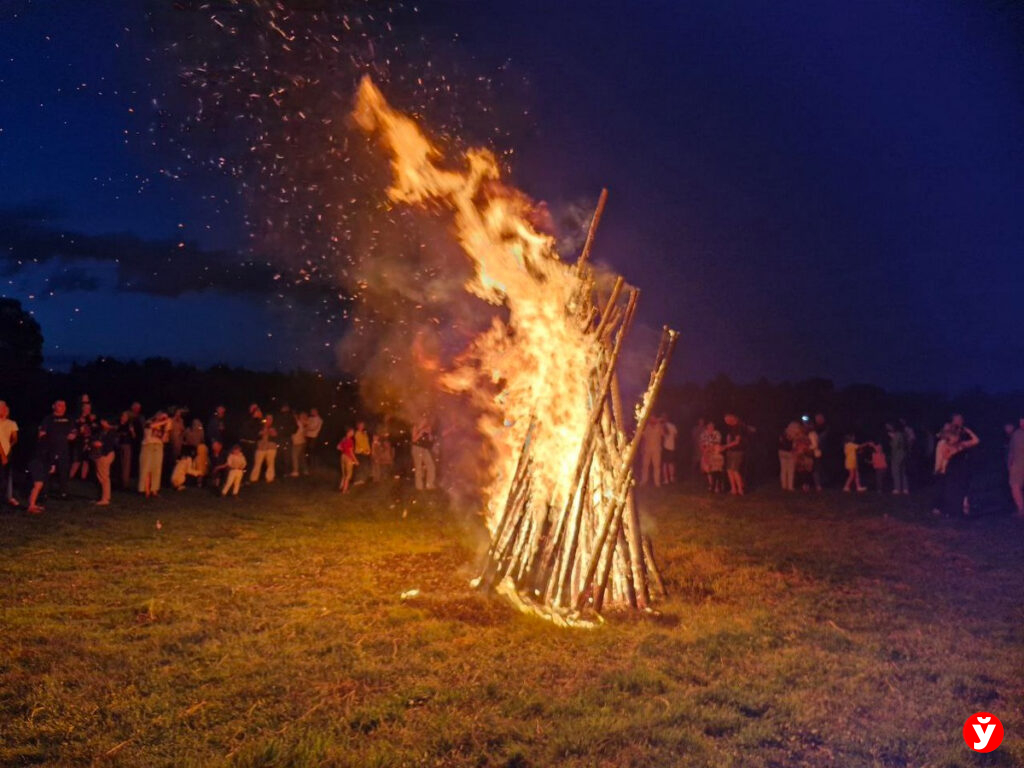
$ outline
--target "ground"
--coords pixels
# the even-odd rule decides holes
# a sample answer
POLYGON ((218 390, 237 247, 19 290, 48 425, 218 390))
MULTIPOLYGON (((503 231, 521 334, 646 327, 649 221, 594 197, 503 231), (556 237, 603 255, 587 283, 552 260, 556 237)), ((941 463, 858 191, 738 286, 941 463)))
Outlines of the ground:
POLYGON ((0 512, 0 765, 225 766, 884 766, 1024 766, 1024 621, 1024 523, 997 514, 968 522, 936 520, 914 499, 832 493, 788 496, 767 489, 739 500, 674 489, 650 490, 641 498, 671 597, 646 617, 611 616, 599 630, 561 630, 470 590, 481 535, 474 518, 400 488, 341 497, 323 480, 244 489, 238 501, 191 490, 152 501, 121 495, 105 510, 80 502, 56 504, 42 517, 0 512), (993 754, 973 754, 960 737, 965 718, 982 709, 1003 719, 1007 739, 993 754))

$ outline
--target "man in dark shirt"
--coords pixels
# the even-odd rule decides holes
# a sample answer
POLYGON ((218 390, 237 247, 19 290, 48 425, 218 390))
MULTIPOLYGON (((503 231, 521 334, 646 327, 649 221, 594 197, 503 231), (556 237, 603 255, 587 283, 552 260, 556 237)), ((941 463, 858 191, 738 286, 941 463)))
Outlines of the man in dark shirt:
POLYGON ((119 437, 111 419, 100 418, 100 433, 93 433, 90 439, 91 443, 90 457, 95 467, 97 480, 100 486, 101 492, 100 498, 96 503, 104 506, 110 504, 111 489, 110 472, 118 447, 119 437))
POLYGON ((252 404, 249 408, 249 415, 243 422, 239 431, 239 442, 246 460, 247 466, 252 467, 254 463, 256 444, 259 439, 263 424, 263 414, 258 405, 252 404))
POLYGON ((205 436, 208 443, 211 447, 216 442, 224 444, 226 435, 225 420, 226 408, 222 405, 218 405, 209 419, 207 424, 205 436))
POLYGON ((278 450, 276 456, 277 466, 277 474, 287 477, 289 458, 291 454, 291 448, 292 436, 297 428, 296 417, 287 403, 281 405, 278 416, 274 420, 274 426, 277 432, 278 450))
POLYGON ((66 499, 68 491, 68 483, 70 472, 71 444, 77 437, 74 421, 67 415, 67 406, 65 400, 58 400, 53 405, 52 413, 46 416, 42 421, 41 428, 44 432, 49 455, 55 465, 60 497, 66 499))

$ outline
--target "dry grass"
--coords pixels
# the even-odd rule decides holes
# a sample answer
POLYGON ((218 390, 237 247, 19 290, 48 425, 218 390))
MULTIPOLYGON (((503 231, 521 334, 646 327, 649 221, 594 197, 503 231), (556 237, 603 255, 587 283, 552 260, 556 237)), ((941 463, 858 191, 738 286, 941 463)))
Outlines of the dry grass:
POLYGON ((1023 765, 1024 524, 1000 517, 956 525, 934 521, 899 498, 783 497, 768 492, 735 501, 672 491, 649 494, 645 502, 671 597, 657 617, 614 617, 600 631, 564 631, 524 616, 467 589, 481 532, 436 502, 412 504, 397 491, 344 498, 330 492, 323 485, 246 489, 241 501, 219 500, 195 490, 148 504, 129 496, 103 512, 82 503, 56 506, 40 520, 3 513, 0 522, 0 765, 223 766, 932 766, 1023 765), (980 708, 996 712, 1006 725, 1006 742, 989 756, 969 753, 958 734, 966 717, 980 708), (403 603, 399 594, 415 587, 421 595, 403 603))

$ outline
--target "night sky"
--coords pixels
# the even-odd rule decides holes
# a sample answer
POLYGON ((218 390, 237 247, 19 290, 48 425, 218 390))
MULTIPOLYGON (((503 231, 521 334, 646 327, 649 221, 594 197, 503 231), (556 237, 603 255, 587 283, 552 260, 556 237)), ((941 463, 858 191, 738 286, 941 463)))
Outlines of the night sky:
MULTIPOLYGON (((954 391, 976 386, 998 391, 1024 388, 1024 11, 1002 2, 594 2, 422 2, 390 39, 417 39, 410 65, 450 71, 441 102, 455 124, 500 126, 489 138, 508 161, 515 183, 556 210, 611 190, 594 255, 641 288, 642 320, 652 326, 668 323, 682 331, 675 379, 704 381, 721 372, 741 381, 819 376, 898 388, 954 391), (416 63, 421 50, 437 54, 416 63)), ((317 298, 278 288, 296 264, 251 259, 251 222, 230 176, 215 171, 218 147, 207 139, 191 149, 207 159, 182 166, 181 124, 191 96, 178 93, 183 57, 172 30, 152 28, 173 3, 107 3, 101 13, 73 0, 0 0, 0 293, 21 299, 43 325, 48 366, 105 354, 123 358, 159 355, 206 364, 331 368, 340 324, 327 322, 317 298)), ((389 93, 400 106, 418 103, 412 82, 396 78, 389 93)), ((337 82, 351 85, 370 53, 357 64, 338 56, 337 82)))

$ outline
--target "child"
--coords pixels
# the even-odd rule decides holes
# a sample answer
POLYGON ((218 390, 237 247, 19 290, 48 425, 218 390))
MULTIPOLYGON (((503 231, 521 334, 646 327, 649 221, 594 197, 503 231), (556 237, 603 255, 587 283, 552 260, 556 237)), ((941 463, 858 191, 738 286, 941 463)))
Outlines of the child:
POLYGON ((351 482, 355 466, 360 464, 355 454, 355 430, 350 428, 346 433, 345 437, 339 442, 337 449, 340 453, 341 463, 341 482, 338 489, 343 493, 347 493, 351 482))
POLYGON ((847 434, 844 443, 844 465, 849 474, 843 489, 844 492, 850 492, 851 486, 855 485, 858 492, 862 492, 867 489, 861 484, 858 465, 858 454, 864 445, 856 443, 854 434, 847 434))
POLYGON ((244 475, 247 464, 246 460, 240 445, 237 444, 232 447, 230 454, 226 458, 225 463, 215 468, 214 472, 227 471, 227 478, 222 489, 222 495, 225 496, 230 492, 237 497, 242 479, 244 475))
POLYGON ((872 468, 874 469, 876 480, 876 488, 878 493, 883 493, 886 472, 888 468, 886 456, 882 445, 876 442, 870 444, 872 449, 871 460, 872 468))

